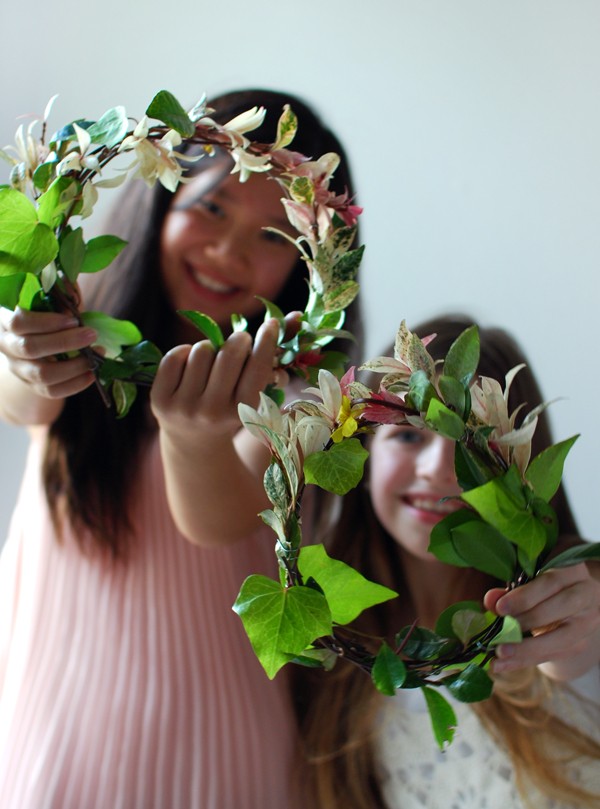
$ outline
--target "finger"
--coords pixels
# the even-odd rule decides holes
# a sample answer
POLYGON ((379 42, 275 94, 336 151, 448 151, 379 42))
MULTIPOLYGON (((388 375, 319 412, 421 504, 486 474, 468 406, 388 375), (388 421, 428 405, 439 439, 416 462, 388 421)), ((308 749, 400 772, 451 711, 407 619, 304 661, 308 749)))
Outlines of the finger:
POLYGON ((175 392, 180 386, 186 362, 192 347, 191 345, 179 345, 166 353, 161 360, 153 381, 150 393, 150 400, 152 411, 161 410, 172 398, 175 392))
POLYGON ((0 327, 15 334, 44 333, 72 328, 79 325, 79 321, 72 314, 55 312, 36 312, 24 310, 17 307, 14 311, 4 308, 0 308, 0 327))
POLYGON ((254 406, 258 403, 259 393, 276 380, 276 372, 273 368, 276 364, 277 341, 279 334, 279 323, 273 319, 262 325, 257 334, 252 353, 244 368, 235 392, 235 398, 236 404, 240 402, 254 406))
POLYGON ((247 362, 252 353, 252 338, 247 332, 236 332, 229 337, 216 356, 213 367, 204 392, 204 405, 208 411, 221 412, 223 407, 232 407, 236 402, 236 391, 247 362))
POLYGON ((17 361, 11 363, 11 371, 20 379, 42 395, 48 395, 52 398, 57 398, 77 392, 86 388, 94 381, 94 375, 87 357, 79 356, 72 359, 57 361, 49 359, 29 362, 17 361))
POLYGON ((521 587, 517 587, 506 593, 497 600, 495 605, 497 613, 502 616, 509 615, 519 618, 531 610, 538 604, 542 603, 573 584, 584 579, 589 579, 589 574, 584 564, 570 567, 547 571, 521 587))
POLYGON ((87 327, 80 326, 55 332, 31 333, 22 335, 11 332, 5 332, 2 336, 2 345, 4 353, 10 358, 26 360, 36 360, 83 349, 92 346, 98 337, 96 331, 87 327))

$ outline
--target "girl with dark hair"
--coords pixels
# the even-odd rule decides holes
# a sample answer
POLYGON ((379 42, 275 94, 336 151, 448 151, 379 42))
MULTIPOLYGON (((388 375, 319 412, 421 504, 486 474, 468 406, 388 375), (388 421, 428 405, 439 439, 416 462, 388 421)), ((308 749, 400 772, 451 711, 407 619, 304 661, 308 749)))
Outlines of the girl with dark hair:
MULTIPOLYGON (((256 295, 273 301, 284 311, 303 309, 307 296, 306 269, 292 245, 262 227, 288 229, 277 183, 256 174, 240 185, 227 154, 195 162, 191 180, 174 194, 159 186, 150 191, 140 181, 127 188, 115 208, 109 227, 130 243, 113 265, 83 288, 84 305, 136 323, 145 337, 167 352, 150 391, 141 390, 128 416, 120 421, 100 401, 84 356, 56 362, 53 357, 93 345, 95 335, 63 313, 3 312, 0 330, 1 415, 10 422, 29 426, 32 438, 23 485, 0 564, 0 809, 213 808, 289 807, 288 774, 294 742, 294 724, 284 677, 271 684, 256 661, 231 606, 245 575, 274 566, 271 544, 256 527, 258 518, 242 526, 245 538, 234 547, 197 547, 187 540, 221 546, 229 537, 213 535, 209 508, 203 515, 192 501, 204 478, 213 486, 215 465, 197 425, 207 428, 227 411, 227 440, 237 428, 236 401, 254 402, 273 375, 274 320, 259 329, 263 308, 256 295), (233 333, 217 357, 206 340, 195 345, 199 334, 175 313, 177 309, 200 310, 214 318, 227 333, 232 312, 247 317, 252 335, 233 333), (200 397, 205 404, 200 419, 192 417, 200 397)), ((299 120, 294 149, 314 158, 332 150, 342 157, 332 188, 354 191, 342 145, 309 108, 294 96, 261 89, 229 93, 212 101, 213 117, 223 124, 253 106, 266 106, 267 117, 252 139, 272 143, 283 105, 290 103, 299 120)), ((259 482, 268 461, 252 445, 243 455, 259 482)), ((360 335, 359 311, 356 304, 349 309, 348 329, 360 335)), ((227 485, 236 486, 233 468, 227 485)))
MULTIPOLYGON (((368 439, 369 469, 360 485, 343 499, 340 516, 326 541, 329 553, 399 593, 400 597, 366 611, 355 624, 366 636, 385 638, 394 647, 394 632, 418 619, 419 625, 433 629, 437 616, 449 605, 462 600, 483 601, 487 609, 517 618, 528 637, 520 644, 499 645, 493 673, 496 687, 490 700, 475 704, 453 703, 459 722, 453 743, 442 752, 437 749, 421 689, 399 691, 395 697, 382 696, 362 671, 340 660, 332 672, 294 668, 293 689, 301 725, 302 783, 306 805, 335 809, 426 809, 504 807, 537 809, 600 806, 600 736, 598 732, 600 693, 600 587, 584 565, 553 570, 508 593, 501 584, 476 571, 443 564, 427 551, 431 529, 452 507, 453 500, 442 500, 460 493, 454 471, 454 444, 446 438, 411 426, 382 425, 368 439)), ((480 329, 481 359, 477 373, 502 381, 509 370, 526 361, 520 347, 501 329, 480 329)), ((421 336, 438 334, 427 349, 434 358, 445 357, 452 343, 473 321, 462 317, 432 319, 414 329, 421 336)), ((531 409, 543 400, 532 372, 526 367, 517 374, 511 386, 509 413, 521 402, 531 409)), ((562 488, 553 502, 563 534, 577 534, 573 516, 562 488)), ((547 416, 542 412, 533 441, 532 456, 551 444, 547 416)))

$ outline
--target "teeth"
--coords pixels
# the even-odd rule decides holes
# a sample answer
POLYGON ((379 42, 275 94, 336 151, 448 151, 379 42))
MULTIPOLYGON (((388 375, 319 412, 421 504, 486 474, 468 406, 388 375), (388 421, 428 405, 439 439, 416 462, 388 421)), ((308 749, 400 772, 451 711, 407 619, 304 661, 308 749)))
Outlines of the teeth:
POLYGON ((235 291, 235 287, 223 284, 197 271, 193 271, 193 275, 198 284, 213 292, 222 293, 230 293, 235 291))
POLYGON ((418 509, 442 513, 449 513, 455 510, 455 505, 450 501, 441 502, 438 500, 434 500, 422 498, 413 498, 411 502, 414 507, 418 509))

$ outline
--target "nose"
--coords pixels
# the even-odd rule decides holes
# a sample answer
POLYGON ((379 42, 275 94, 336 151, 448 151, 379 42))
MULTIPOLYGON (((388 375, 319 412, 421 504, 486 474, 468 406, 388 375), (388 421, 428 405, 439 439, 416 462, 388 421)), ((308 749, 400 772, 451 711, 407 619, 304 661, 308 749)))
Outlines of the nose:
POLYGON ((215 233, 208 241, 205 246, 204 251, 207 258, 214 263, 229 269, 239 269, 244 267, 247 262, 247 241, 242 232, 233 228, 229 228, 219 233, 215 233))
POLYGON ((427 446, 420 454, 418 464, 418 473, 425 479, 432 482, 445 483, 455 483, 456 479, 454 461, 455 447, 454 442, 435 434, 431 439, 427 446))

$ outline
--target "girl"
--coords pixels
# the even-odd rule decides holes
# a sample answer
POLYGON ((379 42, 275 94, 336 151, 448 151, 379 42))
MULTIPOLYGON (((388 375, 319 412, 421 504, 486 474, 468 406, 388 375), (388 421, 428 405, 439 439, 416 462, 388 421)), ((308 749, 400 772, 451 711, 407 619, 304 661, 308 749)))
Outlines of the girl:
MULTIPOLYGON (((500 645, 494 666, 495 692, 490 700, 472 705, 454 704, 459 724, 454 741, 442 754, 436 746, 421 691, 399 691, 395 697, 382 697, 361 671, 340 661, 331 673, 294 669, 294 689, 300 718, 304 754, 309 765, 309 775, 302 773, 307 803, 325 808, 450 809, 600 806, 600 740, 597 721, 600 698, 600 588, 584 565, 552 571, 507 594, 481 572, 445 566, 427 551, 431 528, 452 506, 439 500, 460 493, 454 471, 454 444, 440 436, 408 426, 383 425, 369 438, 369 471, 362 484, 343 499, 341 515, 329 539, 329 553, 359 569, 365 576, 393 588, 400 597, 368 611, 359 620, 358 629, 393 643, 394 632, 418 619, 421 626, 432 628, 443 609, 459 600, 474 599, 501 615, 513 615, 532 636, 518 645, 500 645), (564 682, 587 675, 576 684, 595 700, 593 709, 564 682)), ((480 374, 501 380, 511 368, 523 362, 522 351, 504 331, 481 330, 480 374)), ((444 357, 453 341, 472 321, 466 318, 439 319, 424 323, 416 330, 421 336, 438 333, 428 349, 435 357, 444 357)), ((538 404, 542 396, 528 368, 517 374, 510 391, 515 403, 538 404)), ((554 503, 563 533, 576 534, 576 525, 562 490, 554 503)), ((541 416, 534 439, 533 455, 551 443, 546 416, 541 416)))
MULTIPOLYGON (((127 189, 116 208, 110 230, 129 240, 127 251, 84 292, 85 305, 137 323, 143 334, 167 352, 151 392, 141 392, 128 416, 120 421, 102 405, 83 357, 55 363, 53 356, 92 345, 96 336, 63 313, 3 312, 0 330, 2 417, 31 428, 32 441, 21 491, 0 565, 0 809, 161 808, 288 807, 287 776, 295 734, 284 679, 270 684, 254 658, 230 605, 247 573, 271 567, 271 544, 257 531, 233 548, 197 548, 185 540, 205 532, 216 546, 228 537, 212 536, 209 515, 194 510, 195 489, 212 470, 200 436, 188 435, 185 415, 200 391, 197 372, 215 359, 208 344, 184 345, 199 335, 175 314, 178 308, 202 310, 227 330, 231 313, 246 315, 254 334, 263 312, 256 295, 275 301, 284 311, 303 308, 307 292, 304 267, 292 245, 261 229, 265 226, 287 228, 277 184, 257 175, 241 186, 227 156, 199 161, 196 177, 174 195, 159 186, 151 192, 140 182, 127 189)), ((295 98, 261 89, 228 94, 211 102, 221 123, 256 105, 268 107, 268 117, 253 138, 272 143, 283 104, 290 103, 299 118, 299 132, 293 148, 313 157, 335 150, 343 159, 335 181, 340 192, 353 187, 340 143, 307 106, 295 98)), ((225 372, 217 391, 219 416, 229 413, 228 436, 237 428, 236 401, 253 401, 271 378, 276 324, 270 321, 253 340, 246 334, 232 335, 216 361, 225 372)), ((254 471, 268 462, 252 450, 244 456, 254 471)), ((357 306, 350 311, 350 330, 360 333, 357 306)), ((256 527, 256 519, 241 526, 246 534, 256 527)))

